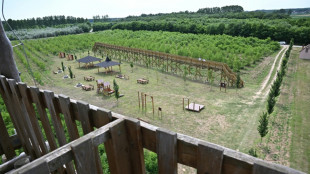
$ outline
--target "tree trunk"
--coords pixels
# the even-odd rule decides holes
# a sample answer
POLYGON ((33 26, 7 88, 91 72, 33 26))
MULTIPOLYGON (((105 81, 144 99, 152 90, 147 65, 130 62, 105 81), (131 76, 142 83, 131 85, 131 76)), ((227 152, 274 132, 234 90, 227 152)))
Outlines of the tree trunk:
POLYGON ((1 18, 0 20, 0 74, 5 76, 8 78, 14 79, 18 82, 20 82, 19 72, 17 69, 16 63, 15 62, 13 58, 13 49, 11 44, 5 33, 4 28, 3 29, 1 18))

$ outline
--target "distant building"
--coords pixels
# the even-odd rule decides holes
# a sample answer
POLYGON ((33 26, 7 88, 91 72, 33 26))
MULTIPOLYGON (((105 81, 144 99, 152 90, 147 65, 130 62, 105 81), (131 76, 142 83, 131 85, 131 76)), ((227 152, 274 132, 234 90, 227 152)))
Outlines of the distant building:
POLYGON ((303 46, 301 51, 300 52, 299 58, 303 59, 307 59, 310 60, 310 44, 306 45, 308 46, 303 46))

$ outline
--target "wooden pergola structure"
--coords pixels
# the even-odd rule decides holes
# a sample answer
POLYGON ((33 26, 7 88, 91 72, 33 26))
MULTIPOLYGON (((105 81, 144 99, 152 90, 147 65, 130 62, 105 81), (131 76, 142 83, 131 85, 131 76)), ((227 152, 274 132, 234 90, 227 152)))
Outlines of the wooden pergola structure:
MULTIPOLYGON (((119 46, 103 43, 96 42, 93 47, 93 51, 103 50, 104 53, 114 58, 122 59, 128 62, 132 62, 143 65, 148 65, 152 67, 159 67, 157 68, 163 67, 166 72, 170 71, 177 74, 178 72, 183 73, 185 67, 187 70, 189 75, 193 75, 195 78, 200 77, 207 77, 207 73, 201 72, 205 69, 207 70, 211 69, 215 71, 220 71, 221 75, 221 82, 226 81, 229 86, 235 86, 237 79, 237 75, 230 69, 228 65, 224 63, 206 60, 201 60, 188 57, 175 55, 154 51, 127 47, 119 46)), ((244 87, 244 82, 240 78, 240 87, 244 87)))
POLYGON ((12 170, 11 174, 23 174, 54 173, 83 174, 87 173, 98 174, 103 173, 98 150, 99 145, 104 144, 108 160, 110 172, 114 174, 146 174, 143 149, 147 149, 157 154, 159 174, 177 173, 178 163, 195 168, 198 174, 210 173, 215 174, 229 174, 233 173, 244 174, 263 174, 267 173, 280 174, 304 174, 304 173, 288 167, 272 163, 214 144, 188 136, 157 127, 153 125, 100 108, 93 106, 81 101, 75 101, 64 95, 57 95, 50 91, 43 91, 35 87, 30 87, 23 83, 17 83, 12 79, 7 79, 0 74, 0 94, 4 101, 17 134, 9 137, 0 112, 0 155, 4 154, 9 160, 16 156, 15 149, 23 148, 27 155, 31 156, 31 162, 18 169, 12 170), (83 131, 82 136, 79 135, 76 122, 80 122, 83 131), (66 140, 65 127, 68 131, 70 141, 66 140), (61 122, 60 113, 64 116, 65 124, 61 122), (47 149, 46 141, 47 141, 51 149, 47 149), (34 112, 36 107, 38 115, 34 112), (54 132, 50 127, 53 126, 54 132), (42 124, 42 128, 38 125, 42 124))

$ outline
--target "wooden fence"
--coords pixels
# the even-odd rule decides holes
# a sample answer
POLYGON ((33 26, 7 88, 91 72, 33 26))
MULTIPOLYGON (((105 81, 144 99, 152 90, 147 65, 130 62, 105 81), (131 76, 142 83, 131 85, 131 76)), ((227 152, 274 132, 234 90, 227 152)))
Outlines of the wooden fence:
MULTIPOLYGON (((217 71, 221 71, 221 80, 228 82, 228 85, 232 86, 236 84, 237 79, 237 75, 231 70, 227 64, 219 62, 207 60, 200 60, 193 58, 164 53, 155 51, 126 47, 96 42, 93 47, 93 51, 103 50, 107 54, 111 56, 121 58, 119 57, 124 57, 125 61, 134 62, 146 65, 159 67, 165 64, 165 72, 169 70, 176 73, 178 71, 182 72, 185 70, 181 68, 181 65, 186 65, 188 73, 194 75, 195 77, 199 76, 201 77, 206 75, 200 71, 203 69, 211 69, 217 71), (190 70, 195 67, 195 70, 190 70)), ((240 87, 244 87, 244 83, 242 79, 240 79, 240 87)))
POLYGON ((12 173, 54 173, 55 170, 59 173, 76 173, 80 174, 89 173, 103 173, 98 150, 99 144, 104 144, 108 160, 110 172, 113 174, 125 174, 127 173, 142 174, 146 173, 143 149, 147 149, 157 153, 159 174, 164 174, 177 173, 177 165, 181 164, 192 167, 197 169, 198 174, 210 173, 213 174, 221 173, 228 174, 234 173, 243 174, 261 174, 270 173, 274 174, 295 173, 302 173, 302 172, 280 165, 270 163, 233 150, 214 144, 181 134, 172 132, 146 123, 138 120, 117 114, 101 108, 96 107, 80 101, 75 101, 63 95, 56 95, 50 91, 42 91, 35 87, 29 87, 23 83, 17 83, 13 80, 7 80, 4 76, 0 76, 0 93, 6 105, 17 133, 17 136, 9 137, 5 128, 0 120, 1 127, 0 131, 1 145, 1 154, 5 154, 9 158, 15 157, 15 152, 12 150, 22 147, 26 153, 32 157, 33 161, 22 167, 11 172, 12 173), (79 123, 83 130, 83 135, 80 135, 76 128, 79 123), (47 140, 51 148, 50 152, 44 142, 47 140), (69 135, 69 140, 67 141, 65 134, 65 128, 69 135), (16 138, 20 139, 14 143, 16 138))

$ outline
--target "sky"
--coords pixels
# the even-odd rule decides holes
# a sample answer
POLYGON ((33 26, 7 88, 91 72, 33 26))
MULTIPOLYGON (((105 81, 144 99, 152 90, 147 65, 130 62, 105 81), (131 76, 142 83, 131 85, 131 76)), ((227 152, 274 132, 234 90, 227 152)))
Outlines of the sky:
POLYGON ((260 9, 270 9, 293 8, 303 8, 310 7, 310 0, 230 0, 126 0, 84 0, 5 0, 4 5, 4 13, 6 19, 22 19, 55 15, 61 15, 78 17, 91 18, 96 15, 107 15, 112 18, 117 17, 125 17, 130 15, 134 15, 164 13, 176 12, 188 10, 189 11, 196 11, 200 8, 211 7, 221 7, 227 5, 241 5, 246 11, 250 11, 260 9))

